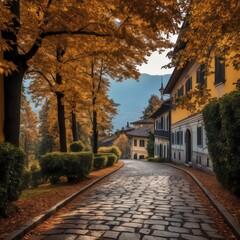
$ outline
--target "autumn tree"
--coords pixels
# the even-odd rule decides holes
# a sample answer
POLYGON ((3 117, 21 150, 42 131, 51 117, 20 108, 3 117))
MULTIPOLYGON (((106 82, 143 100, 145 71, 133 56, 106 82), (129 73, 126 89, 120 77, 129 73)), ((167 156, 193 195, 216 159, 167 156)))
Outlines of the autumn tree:
POLYGON ((41 111, 39 113, 39 135, 37 151, 37 157, 41 157, 40 156, 45 154, 45 153, 54 151, 59 149, 57 146, 56 138, 58 133, 57 134, 56 117, 54 120, 54 115, 52 115, 51 105, 52 105, 51 101, 47 100, 43 103, 41 111))
POLYGON ((200 1, 191 1, 187 10, 188 14, 186 14, 185 21, 180 31, 179 40, 174 51, 169 54, 173 57, 173 65, 181 67, 189 61, 196 60, 201 64, 205 64, 205 69, 207 73, 212 71, 210 67, 212 61, 215 56, 220 57, 227 64, 232 64, 236 69, 240 70, 240 59, 239 55, 240 43, 239 34, 240 28, 239 24, 240 18, 240 2, 233 0, 220 1, 220 0, 204 0, 200 1))
POLYGON ((4 128, 5 140, 19 146, 20 104, 22 81, 25 73, 29 66, 29 62, 39 50, 42 44, 43 40, 51 36, 74 35, 82 36, 87 35, 106 37, 110 36, 115 38, 129 46, 134 45, 140 49, 144 46, 148 46, 148 54, 152 51, 169 46, 168 34, 175 32, 182 18, 181 12, 184 1, 155 1, 147 0, 143 2, 139 0, 129 1, 125 0, 119 1, 112 0, 106 1, 92 0, 94 1, 80 1, 76 0, 66 1, 36 0, 32 1, 14 0, 16 1, 4 0, 0 2, 8 12, 2 20, 1 32, 2 40, 7 47, 1 50, 3 53, 3 63, 10 63, 16 68, 12 70, 11 75, 4 75, 5 119, 4 128))
POLYGON ((130 154, 130 143, 128 137, 124 134, 120 134, 116 140, 114 141, 113 145, 119 147, 119 149, 120 149, 122 153, 122 157, 127 159, 130 154))
POLYGON ((149 97, 147 108, 146 106, 142 112, 142 114, 143 114, 141 118, 144 119, 148 119, 152 113, 153 114, 161 105, 162 101, 159 97, 155 95, 151 95, 150 99, 149 97))
POLYGON ((23 93, 21 101, 21 116, 20 135, 20 145, 27 155, 27 160, 29 161, 30 160, 30 156, 34 154, 35 152, 37 142, 38 134, 38 120, 36 115, 32 109, 28 100, 27 99, 25 94, 23 93))

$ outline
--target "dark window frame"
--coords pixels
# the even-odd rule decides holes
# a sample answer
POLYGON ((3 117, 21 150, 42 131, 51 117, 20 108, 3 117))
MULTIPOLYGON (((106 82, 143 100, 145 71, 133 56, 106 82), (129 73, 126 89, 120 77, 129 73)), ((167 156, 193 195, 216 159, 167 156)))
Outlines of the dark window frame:
POLYGON ((141 139, 140 138, 139 145, 141 147, 145 147, 145 140, 141 139))
POLYGON ((185 89, 186 95, 190 90, 191 92, 192 86, 192 77, 189 77, 186 82, 185 85, 185 89))
POLYGON ((205 78, 205 65, 203 64, 201 64, 197 70, 196 75, 196 83, 199 84, 204 84, 206 83, 205 78))
POLYGON ((220 84, 225 82, 225 63, 222 58, 216 57, 215 58, 215 76, 214 83, 215 85, 220 84))
POLYGON ((201 126, 197 127, 197 146, 203 146, 203 128, 204 127, 201 126))

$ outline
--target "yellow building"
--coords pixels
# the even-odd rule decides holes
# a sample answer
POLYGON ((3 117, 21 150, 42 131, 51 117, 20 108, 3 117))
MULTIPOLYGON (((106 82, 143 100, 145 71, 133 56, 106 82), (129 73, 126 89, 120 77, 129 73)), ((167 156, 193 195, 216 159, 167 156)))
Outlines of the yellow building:
MULTIPOLYGON (((210 158, 209 158, 203 121, 201 112, 193 113, 185 109, 177 108, 172 108, 171 113, 171 152, 172 160, 177 163, 183 163, 208 171, 212 171, 212 163, 210 158)), ((209 91, 211 97, 216 97, 218 98, 236 89, 235 83, 240 79, 240 71, 236 71, 232 66, 225 66, 225 64, 217 58, 215 58, 212 63, 212 70, 215 72, 204 78, 204 66, 193 61, 189 63, 182 69, 175 69, 164 91, 165 94, 170 94, 173 106, 175 104, 179 97, 184 96, 197 87, 197 85, 204 85, 209 91)))
POLYGON ((3 81, 3 77, 4 76, 0 75, 0 142, 3 142, 4 140, 3 128, 4 122, 4 96, 3 81))
POLYGON ((143 159, 147 157, 148 155, 147 148, 148 138, 149 130, 150 132, 153 128, 154 121, 152 120, 147 120, 141 120, 130 123, 133 124, 134 128, 134 130, 127 132, 127 135, 130 141, 130 154, 132 159, 143 159))

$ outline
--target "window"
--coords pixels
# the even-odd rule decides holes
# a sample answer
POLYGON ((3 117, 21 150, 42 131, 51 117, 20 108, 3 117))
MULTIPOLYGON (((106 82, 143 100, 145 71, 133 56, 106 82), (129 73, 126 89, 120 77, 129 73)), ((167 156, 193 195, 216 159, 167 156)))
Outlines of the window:
POLYGON ((137 139, 134 139, 134 146, 137 146, 137 139))
POLYGON ((177 133, 176 131, 176 144, 178 145, 182 145, 183 143, 183 132, 182 131, 178 131, 177 133))
POLYGON ((140 147, 145 147, 145 140, 140 140, 140 147))
POLYGON ((192 77, 191 77, 189 78, 188 78, 186 82, 185 87, 186 95, 192 88, 192 77))
POLYGON ((181 153, 179 151, 179 160, 181 160, 181 153))
POLYGON ((161 123, 160 121, 161 125, 160 123, 160 129, 163 129, 164 127, 164 119, 165 118, 161 117, 161 123))
POLYGON ((172 145, 176 144, 175 143, 174 138, 174 132, 172 132, 171 135, 172 145))
POLYGON ((200 84, 202 84, 206 81, 204 80, 205 70, 205 65, 203 64, 201 65, 200 66, 197 70, 196 77, 196 82, 200 84))
POLYGON ((202 146, 203 144, 203 128, 201 127, 197 127, 197 144, 198 146, 202 146))
POLYGON ((182 87, 178 89, 178 97, 183 96, 184 92, 184 86, 182 86, 182 87))
POLYGON ((215 82, 213 83, 217 84, 225 82, 225 62, 224 64, 223 59, 216 57, 215 58, 215 82))

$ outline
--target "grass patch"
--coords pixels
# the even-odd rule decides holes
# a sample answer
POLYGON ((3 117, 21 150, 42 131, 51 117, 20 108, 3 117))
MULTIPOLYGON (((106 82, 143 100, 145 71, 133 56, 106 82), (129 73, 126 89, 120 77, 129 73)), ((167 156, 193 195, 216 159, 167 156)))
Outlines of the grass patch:
POLYGON ((20 199, 23 200, 33 199, 43 195, 52 191, 56 189, 58 189, 58 190, 65 187, 69 185, 68 183, 64 182, 54 185, 51 185, 50 183, 39 185, 39 187, 31 189, 27 189, 23 191, 21 196, 20 199))

